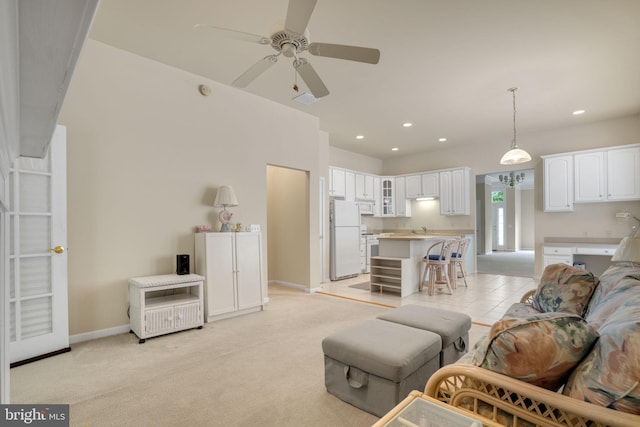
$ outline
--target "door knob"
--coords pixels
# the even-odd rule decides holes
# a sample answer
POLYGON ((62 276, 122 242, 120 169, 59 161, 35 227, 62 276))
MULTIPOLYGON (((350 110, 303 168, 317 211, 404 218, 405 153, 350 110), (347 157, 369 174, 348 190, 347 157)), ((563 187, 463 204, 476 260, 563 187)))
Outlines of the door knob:
POLYGON ((56 254, 60 254, 64 253, 65 249, 63 246, 59 245, 53 248, 47 249, 51 252, 55 252, 56 254))

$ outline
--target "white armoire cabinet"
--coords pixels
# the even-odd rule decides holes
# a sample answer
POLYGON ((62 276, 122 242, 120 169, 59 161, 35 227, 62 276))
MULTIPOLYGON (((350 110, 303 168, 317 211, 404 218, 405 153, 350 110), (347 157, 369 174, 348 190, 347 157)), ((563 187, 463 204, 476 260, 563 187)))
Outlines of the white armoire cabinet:
POLYGON ((205 277, 204 288, 205 318, 206 322, 262 310, 263 306, 262 287, 262 245, 260 232, 214 232, 212 233, 196 233, 195 238, 195 269, 197 273, 205 277))

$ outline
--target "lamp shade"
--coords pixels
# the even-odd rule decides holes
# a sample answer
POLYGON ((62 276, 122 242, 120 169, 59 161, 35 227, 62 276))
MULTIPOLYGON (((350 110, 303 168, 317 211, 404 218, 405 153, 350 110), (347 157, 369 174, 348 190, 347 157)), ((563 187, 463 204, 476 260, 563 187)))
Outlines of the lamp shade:
POLYGON ((215 198, 213 206, 216 207, 238 206, 238 201, 232 187, 230 186, 221 186, 218 191, 215 198))
POLYGON ((510 165, 523 163, 527 162, 531 160, 531 156, 525 151, 516 147, 514 147, 504 154, 499 163, 505 165, 510 165))
POLYGON ((640 263, 640 237, 631 237, 629 236, 622 239, 611 260, 613 262, 627 262, 640 263))

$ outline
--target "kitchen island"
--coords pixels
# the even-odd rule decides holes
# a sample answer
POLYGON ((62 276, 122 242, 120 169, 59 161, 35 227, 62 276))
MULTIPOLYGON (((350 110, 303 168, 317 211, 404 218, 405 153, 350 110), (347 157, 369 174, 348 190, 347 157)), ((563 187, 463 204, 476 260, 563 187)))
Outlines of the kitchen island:
POLYGON ((451 235, 433 235, 407 234, 397 235, 379 235, 379 255, 371 258, 371 292, 387 290, 399 292, 402 297, 410 295, 418 291, 423 269, 423 258, 430 246, 440 240, 464 237, 459 234, 451 235))

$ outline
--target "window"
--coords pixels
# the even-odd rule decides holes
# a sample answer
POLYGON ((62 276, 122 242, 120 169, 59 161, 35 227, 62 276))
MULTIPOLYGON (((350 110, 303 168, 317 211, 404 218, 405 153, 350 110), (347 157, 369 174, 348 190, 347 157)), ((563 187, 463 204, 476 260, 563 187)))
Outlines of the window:
POLYGON ((504 191, 500 190, 501 191, 492 191, 491 196, 492 203, 504 203, 504 191))

